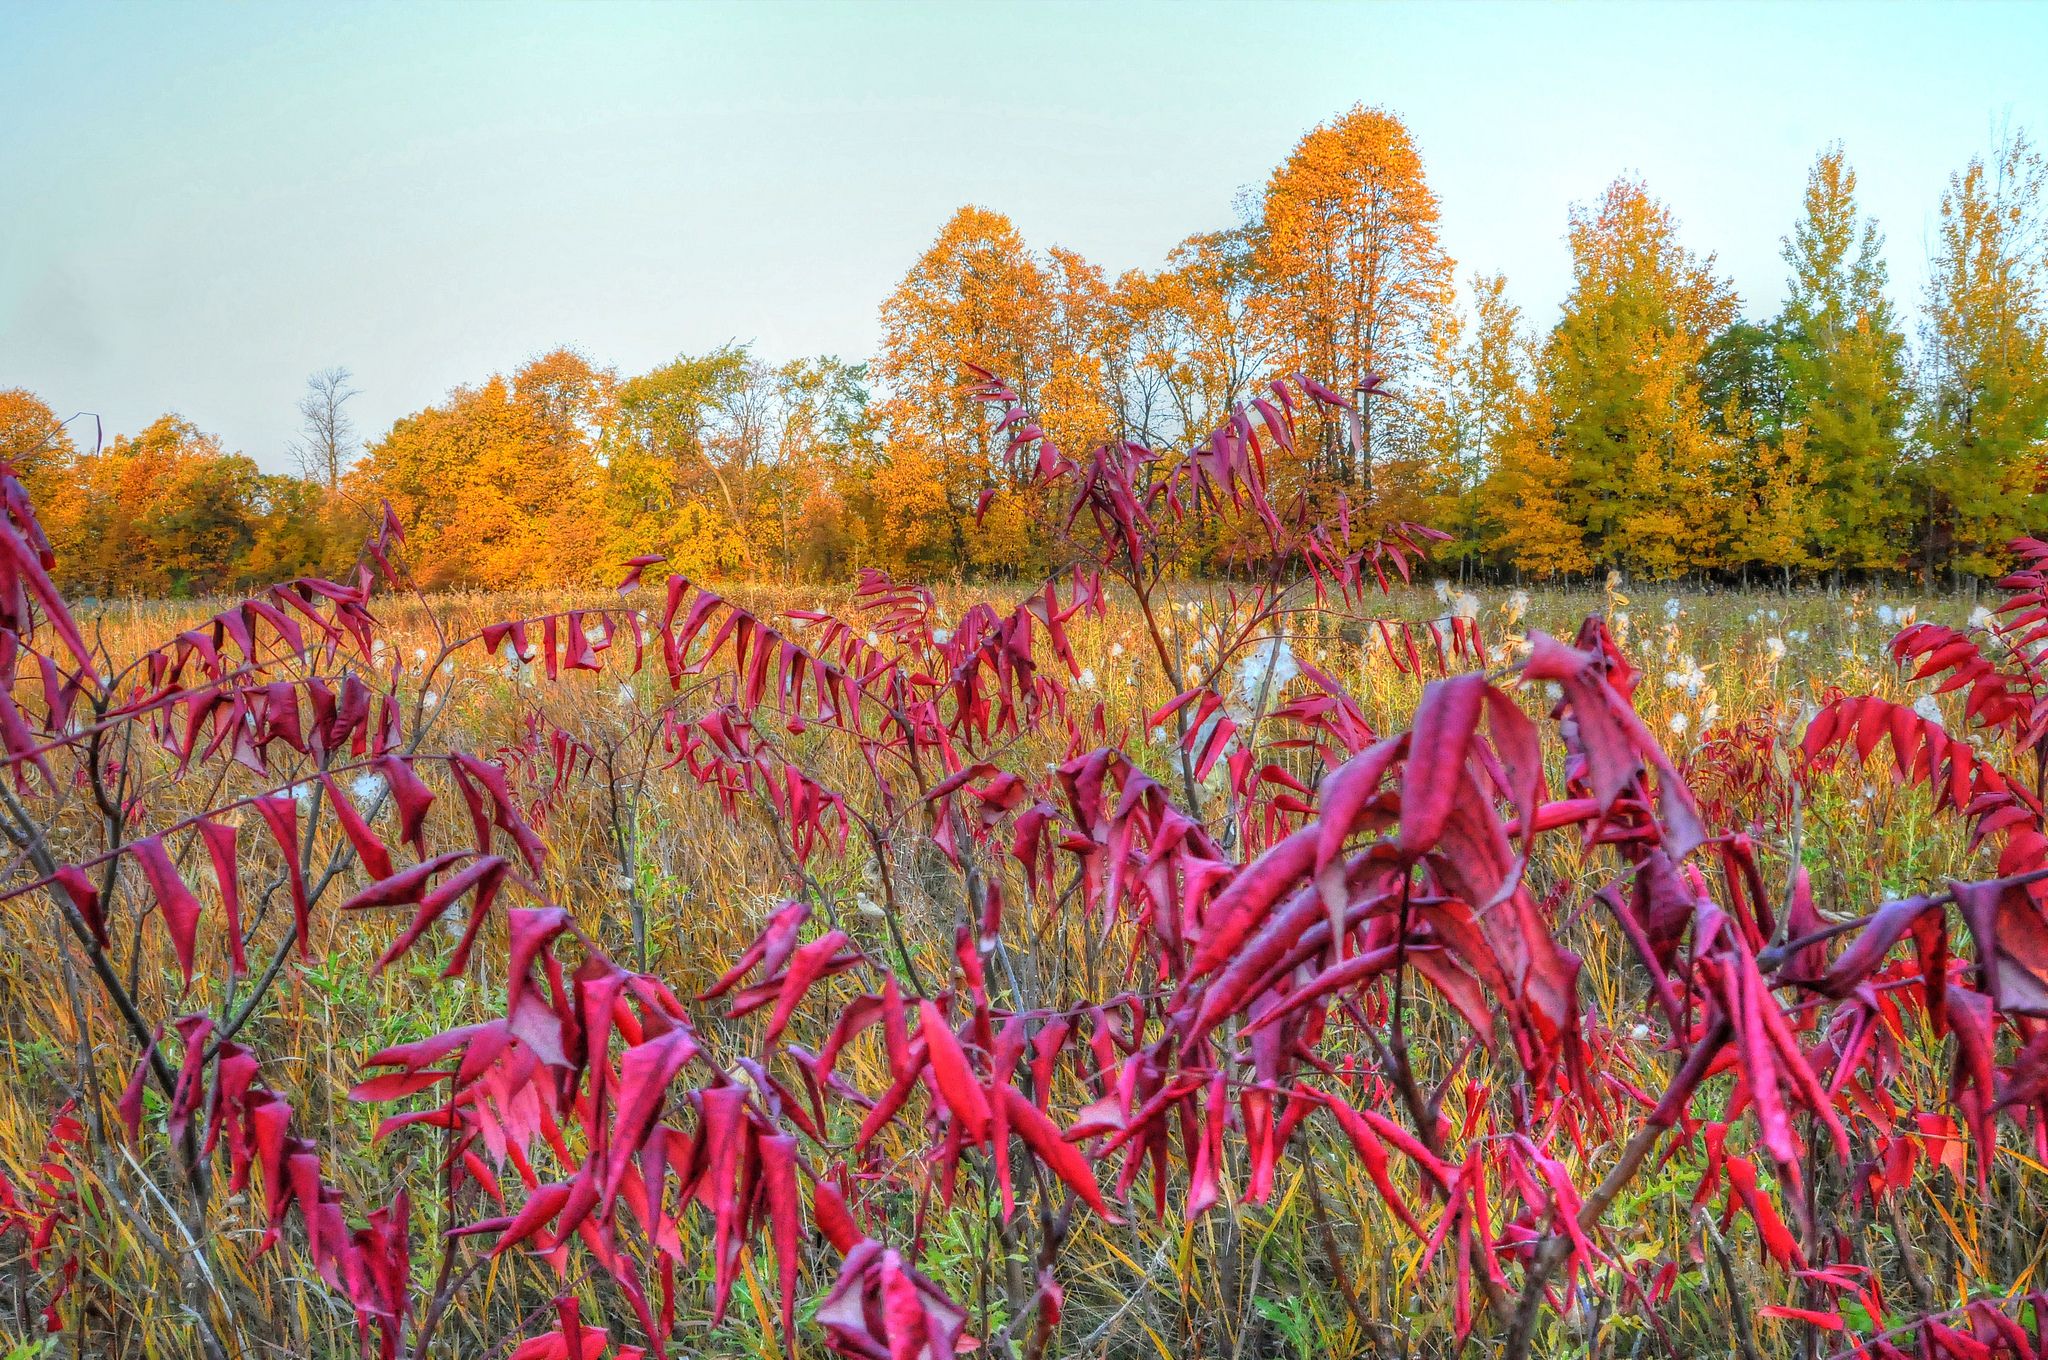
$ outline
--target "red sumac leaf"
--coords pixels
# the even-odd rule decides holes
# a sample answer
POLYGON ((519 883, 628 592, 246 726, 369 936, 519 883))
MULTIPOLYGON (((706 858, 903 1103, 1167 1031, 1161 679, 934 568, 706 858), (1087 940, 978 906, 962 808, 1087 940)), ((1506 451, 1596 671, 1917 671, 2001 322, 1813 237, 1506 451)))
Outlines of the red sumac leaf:
POLYGON ((1476 673, 1433 682, 1426 686, 1415 715, 1402 782, 1402 807, 1398 843, 1403 855, 1413 860, 1434 847, 1440 839, 1464 777, 1464 768, 1478 723, 1487 686, 1484 676, 1476 673))
POLYGON ((991 1112, 980 1083, 974 1074, 953 1030, 929 1000, 919 1002, 920 1032, 927 1045, 930 1064, 941 1098, 974 1143, 983 1145, 989 1137, 991 1112))
POLYGON ((223 904, 224 927, 228 938, 233 974, 239 977, 248 971, 241 925, 239 883, 237 859, 237 828, 207 819, 200 822, 199 830, 206 844, 223 904))
POLYGON ((1005 1119, 1036 1157, 1077 1194, 1098 1216, 1111 1223, 1120 1222, 1105 1202, 1088 1161, 1077 1147, 1063 1139, 1056 1124, 1012 1086, 1005 1084, 996 1089, 1005 1119))
POLYGON ((393 865, 388 850, 374 833, 349 796, 339 786, 330 774, 322 772, 321 779, 343 831, 367 873, 374 879, 380 880, 393 876, 393 865))
POLYGON ((193 974, 196 936, 202 905, 177 871, 159 837, 151 836, 136 842, 130 847, 162 912, 185 984, 189 989, 193 974))

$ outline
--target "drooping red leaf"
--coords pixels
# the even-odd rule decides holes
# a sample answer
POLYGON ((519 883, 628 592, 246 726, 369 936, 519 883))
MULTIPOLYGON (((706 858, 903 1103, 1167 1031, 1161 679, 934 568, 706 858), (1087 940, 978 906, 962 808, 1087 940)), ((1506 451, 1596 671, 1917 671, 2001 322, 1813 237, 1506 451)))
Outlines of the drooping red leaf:
POLYGON ((368 824, 347 794, 341 789, 330 774, 322 772, 321 779, 336 817, 357 857, 372 879, 381 880, 393 876, 393 866, 389 851, 368 824))
POLYGON ((111 947, 101 906, 100 894, 82 869, 72 865, 59 866, 53 877, 55 882, 65 893, 94 939, 102 949, 111 947))
POLYGON ((1403 854, 1412 859, 1433 848, 1441 838, 1453 804, 1458 795, 1468 751, 1478 725, 1487 686, 1484 676, 1476 673, 1432 682, 1425 687, 1415 715, 1402 782, 1402 802, 1398 843, 1403 854))
POLYGON ((233 975, 238 977, 248 972, 240 913, 240 897, 237 855, 237 828, 209 819, 200 821, 199 829, 208 850, 223 905, 223 923, 227 936, 233 975))
POLYGON ((1023 1140, 1037 1158, 1088 1205, 1098 1216, 1111 1223, 1120 1221, 1104 1201, 1092 1169, 1078 1148, 1063 1139, 1056 1124, 1011 1085, 1003 1084, 996 1088, 1006 1122, 1023 1140))
POLYGON ((150 887, 170 935, 185 987, 190 988, 194 969, 196 934, 202 910, 201 903, 179 874, 160 838, 152 836, 134 842, 130 848, 150 887))
POLYGON ((666 561, 666 556, 659 554, 643 554, 629 559, 627 563, 628 570, 617 588, 620 594, 628 594, 640 584, 644 572, 649 567, 666 561))
POLYGON ((423 831, 425 820, 434 798, 430 788, 416 771, 412 761, 399 756, 384 756, 374 763, 374 768, 384 780, 398 808, 400 825, 400 838, 412 845, 416 854, 424 855, 423 831))
POLYGON ((310 958, 310 917, 303 870, 301 865, 296 801, 288 796, 267 796, 254 799, 252 804, 269 829, 285 866, 288 887, 293 908, 294 929, 297 948, 302 959, 310 958))
POLYGON ((953 1030, 931 1001, 919 1002, 920 1036, 926 1043, 932 1072, 942 1098, 969 1138, 977 1145, 987 1142, 990 1131, 991 1111, 979 1081, 975 1076, 953 1030))
POLYGON ((762 1167, 762 1188, 768 1204, 776 1252, 781 1324, 787 1357, 794 1360, 797 1352, 795 1317, 801 1237, 799 1192, 796 1172, 797 1154, 795 1140, 787 1135, 777 1134, 761 1138, 758 1144, 762 1167))

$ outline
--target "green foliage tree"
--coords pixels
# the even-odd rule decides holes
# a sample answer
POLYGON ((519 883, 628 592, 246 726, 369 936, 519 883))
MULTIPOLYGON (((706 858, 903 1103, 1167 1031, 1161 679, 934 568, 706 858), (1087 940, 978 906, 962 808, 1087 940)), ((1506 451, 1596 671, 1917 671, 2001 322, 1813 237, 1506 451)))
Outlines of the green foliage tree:
POLYGON ((1789 585, 1793 569, 1815 566, 1820 540, 1828 524, 1821 474, 1805 429, 1791 417, 1786 325, 1781 319, 1762 324, 1737 319, 1713 338, 1701 363, 1702 390, 1711 429, 1728 447, 1718 486, 1724 525, 1724 565, 1747 576, 1752 567, 1781 572, 1789 585))
POLYGON ((1700 362, 1701 391, 1708 421, 1718 433, 1732 436, 1739 431, 1774 439, 1787 424, 1789 376, 1784 354, 1787 333, 1778 321, 1759 324, 1738 318, 1714 336, 1700 362))

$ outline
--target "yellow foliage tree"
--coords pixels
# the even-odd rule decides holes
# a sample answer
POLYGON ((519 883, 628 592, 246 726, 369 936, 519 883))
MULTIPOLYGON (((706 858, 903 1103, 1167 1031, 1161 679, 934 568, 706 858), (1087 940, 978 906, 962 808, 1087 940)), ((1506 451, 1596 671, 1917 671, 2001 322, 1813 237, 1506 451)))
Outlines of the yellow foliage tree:
POLYGON ((1678 242, 1676 220, 1640 183, 1626 178, 1615 181, 1595 204, 1574 209, 1568 237, 1573 259, 1573 287, 1545 352, 1545 375, 1566 476, 1564 514, 1581 529, 1596 562, 1660 578, 1721 564, 1726 546, 1726 508, 1719 495, 1719 471, 1731 447, 1711 426, 1702 387, 1701 362, 1714 335, 1734 319, 1737 298, 1714 272, 1713 257, 1697 258, 1678 242))
POLYGON ((1813 550, 1832 522, 1826 516, 1825 480, 1803 426, 1787 425, 1775 437, 1747 440, 1744 462, 1746 466, 1737 493, 1728 497, 1727 556, 1736 563, 1779 570, 1789 587, 1794 569, 1812 567, 1819 561, 1813 550))
POLYGON ((1481 515, 1487 547, 1520 571, 1539 579, 1587 572, 1594 566, 1581 525, 1573 516, 1565 498, 1571 466, 1558 443, 1555 419, 1546 388, 1539 385, 1514 392, 1499 408, 1499 426, 1490 470, 1483 489, 1481 515))
POLYGON ((1163 268, 1153 273, 1131 270, 1118 280, 1112 298, 1113 331, 1107 348, 1112 371, 1111 389, 1124 436, 1159 448, 1198 439, 1223 422, 1270 366, 1274 348, 1258 270, 1259 230, 1243 228, 1188 237, 1171 251, 1163 268))

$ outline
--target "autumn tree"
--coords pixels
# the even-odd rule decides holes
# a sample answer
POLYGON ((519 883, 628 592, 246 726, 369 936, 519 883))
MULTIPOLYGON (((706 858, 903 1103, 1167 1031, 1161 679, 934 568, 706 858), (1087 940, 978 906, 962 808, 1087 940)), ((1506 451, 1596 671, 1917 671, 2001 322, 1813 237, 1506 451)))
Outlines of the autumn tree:
POLYGON ((13 469, 38 503, 48 503, 59 489, 77 454, 76 446, 67 429, 46 404, 30 392, 17 388, 0 391, 0 461, 13 469))
POLYGON ((1061 447, 1084 450, 1109 435, 1111 418, 1098 341, 1107 319, 1108 289, 1099 272, 1072 252, 1033 253, 1007 217, 970 205, 957 211, 881 307, 882 342, 875 372, 888 390, 886 466, 875 469, 876 492, 887 516, 881 533, 900 562, 1022 568, 1041 550, 1046 515, 1029 489, 1033 469, 992 426, 963 383, 963 364, 974 363, 1003 376, 1045 420, 1045 429, 1061 447))
POLYGON ((750 457, 756 443, 747 432, 751 408, 747 395, 753 361, 742 346, 727 345, 700 356, 683 356, 619 386, 616 421, 606 437, 605 488, 612 556, 657 552, 668 555, 675 570, 700 579, 747 565, 745 527, 752 501, 750 457))
POLYGON ((1839 143, 1821 152, 1807 178, 1802 217, 1784 244, 1783 255, 1790 271, 1786 301, 1778 323, 1775 349, 1782 376, 1783 419, 1803 432, 1806 454, 1820 474, 1817 555, 1821 564, 1838 569, 1877 569, 1899 564, 1912 528, 1912 489, 1904 475, 1906 420, 1910 405, 1903 338, 1889 300, 1883 238, 1875 222, 1859 214, 1856 201, 1857 178, 1839 143))
POLYGON ((218 439, 176 415, 165 415, 134 436, 117 436, 107 447, 77 457, 51 507, 51 534, 67 554, 59 558, 60 579, 67 588, 96 595, 202 596, 253 582, 330 568, 316 508, 297 479, 262 472, 250 458, 223 450, 218 439))
POLYGON ((1536 378, 1537 358, 1535 348, 1524 328, 1522 311, 1508 298, 1504 274, 1472 276, 1473 318, 1470 338, 1459 359, 1468 405, 1465 434, 1470 446, 1463 476, 1477 482, 1496 459, 1500 444, 1527 409, 1536 378))
MULTIPOLYGON (((1274 346, 1259 267, 1260 226, 1247 223, 1226 231, 1198 234, 1179 243, 1158 271, 1128 270, 1112 288, 1102 342, 1114 437, 1161 449, 1181 448, 1205 438, 1252 395, 1258 380, 1271 373, 1274 346)), ((1246 547, 1264 531, 1227 505, 1204 504, 1174 532, 1175 556, 1187 570, 1200 571, 1246 547)), ((1284 495, 1302 480, 1298 457, 1277 446, 1266 450, 1268 473, 1284 495)))
POLYGON ((1583 526, 1574 517, 1566 492, 1572 466, 1560 446, 1547 387, 1534 390, 1527 406, 1516 413, 1502 434, 1497 462, 1487 482, 1488 546, 1518 572, 1543 580, 1587 572, 1594 566, 1583 526))
POLYGON ((846 576, 857 557, 873 552, 871 473, 880 450, 878 425, 871 401, 867 366, 823 356, 787 362, 771 371, 776 401, 777 473, 771 502, 784 574, 829 578, 846 576))
POLYGON ((1251 224, 1224 231, 1192 235, 1176 246, 1158 271, 1132 270, 1119 278, 1112 295, 1111 389, 1122 436, 1155 446, 1170 446, 1200 437, 1222 422, 1272 364, 1273 336, 1266 319, 1259 260, 1261 227, 1251 224))
POLYGON ((350 473, 349 488, 360 503, 389 500, 406 531, 415 571, 426 585, 513 588, 593 582, 613 573, 615 566, 605 551, 597 446, 613 415, 616 376, 563 349, 532 360, 509 379, 496 374, 480 386, 457 388, 442 404, 401 419, 350 473))
POLYGON ((1821 539, 1831 524, 1823 474, 1803 425, 1793 415, 1788 361, 1790 328, 1782 318, 1759 324, 1738 318, 1712 339, 1701 363, 1702 388, 1709 428, 1727 447, 1719 482, 1719 512, 1724 516, 1722 566, 1746 574, 1754 567, 1779 574, 1789 587, 1793 571, 1818 564, 1821 539))
POLYGON ((1043 263, 1044 292, 1036 324, 1028 328, 1040 349, 1033 380, 1041 419, 1049 435, 1064 448, 1079 453, 1111 436, 1108 372, 1106 364, 1111 288, 1101 269, 1076 252, 1056 246, 1046 251, 1043 263))
POLYGON ((1918 434, 1925 448, 1923 565, 1930 573, 1942 553, 1951 553, 1970 569, 1994 566, 1996 544, 2040 526, 2033 521, 2043 483, 2043 441, 2048 435, 2048 222, 2043 219, 2042 191, 2048 167, 2024 133, 2015 133, 1952 177, 1943 199, 1921 326, 1920 385, 1924 401, 1918 434))
POLYGON ((1465 412, 1459 426, 1464 474, 1474 480, 1468 531, 1486 553, 1518 572, 1540 579, 1585 572, 1591 567, 1582 529, 1568 514, 1565 495, 1570 467, 1560 450, 1538 347, 1524 328, 1521 312, 1507 296, 1503 275, 1473 278, 1474 319, 1461 367, 1465 412))
POLYGON ((1470 317, 1447 309, 1432 332, 1432 366, 1406 400, 1416 422, 1416 457, 1410 477, 1417 499, 1404 508, 1404 517, 1426 522, 1455 536, 1436 553, 1440 562, 1480 554, 1507 517, 1518 513, 1517 503, 1492 499, 1504 484, 1491 484, 1510 438, 1519 438, 1536 400, 1535 349, 1524 329, 1521 310, 1508 298, 1505 276, 1474 274, 1469 281, 1470 317))
MULTIPOLYGON (((1357 391, 1378 374, 1396 398, 1418 387, 1430 369, 1452 294, 1452 264, 1439 243, 1439 202, 1426 181, 1422 161, 1404 122, 1388 111, 1360 106, 1307 134, 1269 180, 1265 191, 1262 269, 1283 369, 1302 372, 1345 392, 1357 391)), ((1369 394, 1360 403, 1357 448, 1351 448, 1338 421, 1321 422, 1316 435, 1328 473, 1371 502, 1396 499, 1406 488, 1376 483, 1376 467, 1414 455, 1415 423, 1408 406, 1369 394)))
POLYGON ((666 554, 676 569, 700 578, 731 572, 792 574, 843 565, 861 533, 846 504, 871 455, 872 436, 864 369, 828 357, 768 366, 731 344, 702 356, 686 356, 620 385, 617 420, 606 441, 606 491, 614 558, 652 551, 666 554))
POLYGON ((1154 446, 1174 442, 1183 426, 1176 409, 1176 378, 1182 373, 1183 326, 1167 271, 1128 270, 1111 285, 1103 344, 1104 373, 1116 437, 1154 446))
POLYGON ((1566 470, 1565 515, 1582 531, 1596 562, 1659 578, 1720 564, 1725 546, 1725 502, 1717 482, 1729 443, 1711 427, 1700 371, 1710 340, 1735 317, 1736 295, 1715 273, 1713 256, 1697 257, 1679 243, 1675 218, 1639 181, 1617 179, 1595 204, 1573 209, 1568 238, 1573 260, 1573 285, 1547 347, 1544 367, 1557 427, 1556 448, 1566 470))

